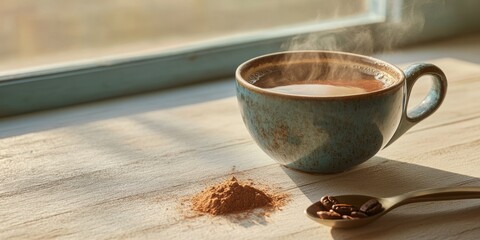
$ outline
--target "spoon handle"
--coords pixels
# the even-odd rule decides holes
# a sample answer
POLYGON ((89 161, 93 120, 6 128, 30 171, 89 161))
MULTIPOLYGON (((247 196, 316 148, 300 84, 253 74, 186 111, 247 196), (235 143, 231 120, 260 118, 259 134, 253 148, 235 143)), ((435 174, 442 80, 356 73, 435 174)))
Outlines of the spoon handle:
POLYGON ((446 188, 438 188, 421 190, 409 192, 401 195, 396 196, 391 198, 393 202, 395 202, 394 207, 410 203, 432 201, 454 200, 465 199, 471 199, 480 198, 480 187, 448 187, 446 188))

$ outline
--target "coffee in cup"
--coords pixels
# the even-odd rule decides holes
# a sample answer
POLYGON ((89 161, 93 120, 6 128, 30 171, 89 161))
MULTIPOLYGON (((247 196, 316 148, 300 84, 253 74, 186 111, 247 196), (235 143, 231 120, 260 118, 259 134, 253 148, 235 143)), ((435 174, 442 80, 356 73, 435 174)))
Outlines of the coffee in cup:
POLYGON ((313 64, 297 64, 286 65, 284 69, 278 68, 275 72, 270 72, 251 82, 256 86, 276 92, 295 95, 314 96, 344 96, 377 91, 389 86, 387 79, 369 74, 375 72, 372 70, 363 72, 358 69, 351 67, 339 65, 329 67, 336 68, 333 72, 328 72, 326 77, 320 66, 313 64), (303 77, 294 71, 305 73, 303 77))

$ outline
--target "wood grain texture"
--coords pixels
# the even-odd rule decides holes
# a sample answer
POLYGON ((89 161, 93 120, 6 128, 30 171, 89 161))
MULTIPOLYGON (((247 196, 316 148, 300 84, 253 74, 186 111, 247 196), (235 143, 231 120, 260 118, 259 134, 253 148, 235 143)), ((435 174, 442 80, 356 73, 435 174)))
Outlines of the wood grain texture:
MULTIPOLYGON (((448 186, 480 186, 479 158, 480 138, 480 65, 452 59, 438 59, 431 62, 443 69, 449 79, 449 88, 446 100, 436 113, 413 128, 392 145, 367 162, 345 173, 330 175, 305 174, 279 166, 259 149, 248 134, 242 122, 234 95, 232 79, 208 84, 43 113, 0 120, 0 238, 90 238, 215 239, 300 238, 341 239, 439 239, 448 238, 475 239, 480 233, 480 205, 478 200, 472 200, 411 204, 393 211, 379 221, 362 229, 338 230, 321 226, 303 216, 303 209, 325 194, 357 193, 387 196, 421 188, 448 186), (188 202, 184 203, 185 199, 210 184, 221 181, 234 173, 239 179, 252 179, 262 184, 267 184, 291 195, 291 200, 282 210, 265 217, 254 216, 241 220, 231 217, 188 217, 188 202)), ((420 102, 429 84, 419 83, 412 94, 412 102, 420 102)))

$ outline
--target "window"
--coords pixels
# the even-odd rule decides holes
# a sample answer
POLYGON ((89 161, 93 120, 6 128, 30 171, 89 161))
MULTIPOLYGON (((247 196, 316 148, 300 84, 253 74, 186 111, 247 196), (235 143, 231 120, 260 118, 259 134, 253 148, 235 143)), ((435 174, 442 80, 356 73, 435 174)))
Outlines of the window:
MULTIPOLYGON (((183 1, 165 0, 145 0, 141 1, 119 0, 66 0, 4 0, 0 6, 0 104, 0 117, 165 88, 200 81, 224 77, 233 77, 234 70, 241 62, 258 55, 287 49, 294 36, 308 36, 314 33, 326 36, 333 36, 337 41, 352 42, 351 32, 360 29, 378 37, 372 46, 382 46, 386 29, 404 24, 411 10, 423 11, 426 18, 433 18, 425 24, 427 30, 409 39, 401 39, 406 43, 470 31, 479 27, 479 17, 474 11, 480 7, 480 2, 473 0, 461 0, 453 2, 434 0, 422 5, 424 1, 402 0, 368 0, 358 1, 340 0, 336 1, 324 0, 187 0, 183 1), (440 25, 443 31, 437 31, 440 25)), ((356 48, 341 48, 347 51, 356 51, 356 48)))
POLYGON ((0 37, 3 43, 0 47, 0 70, 8 71, 37 66, 130 53, 144 54, 153 51, 158 52, 166 49, 179 48, 201 42, 259 34, 266 31, 307 24, 312 24, 357 16, 364 16, 369 13, 369 1, 353 1, 343 0, 339 1, 321 0, 221 0, 149 0, 145 1, 117 0, 71 0, 67 1, 55 0, 5 0, 0 7, 0 18, 3 26, 0 27, 0 37))

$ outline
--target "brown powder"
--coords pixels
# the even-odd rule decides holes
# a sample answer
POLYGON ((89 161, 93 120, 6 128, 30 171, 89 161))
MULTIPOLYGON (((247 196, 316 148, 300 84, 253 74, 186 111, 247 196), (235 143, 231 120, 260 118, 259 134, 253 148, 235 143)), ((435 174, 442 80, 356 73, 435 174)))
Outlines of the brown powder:
POLYGON ((217 185, 206 188, 191 199, 192 203, 192 209, 197 212, 206 213, 214 215, 222 215, 232 213, 241 212, 258 208, 267 208, 274 209, 283 205, 286 201, 286 194, 277 194, 269 193, 267 189, 261 190, 254 187, 252 183, 240 182, 234 177, 231 178, 217 185))

